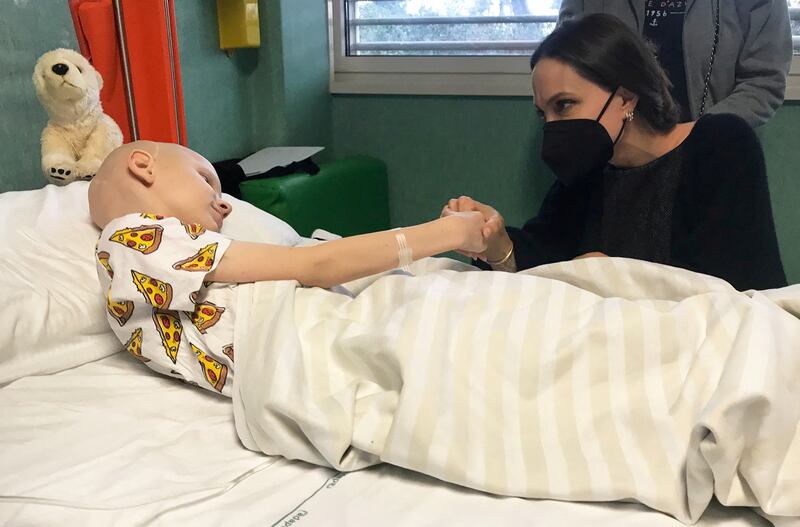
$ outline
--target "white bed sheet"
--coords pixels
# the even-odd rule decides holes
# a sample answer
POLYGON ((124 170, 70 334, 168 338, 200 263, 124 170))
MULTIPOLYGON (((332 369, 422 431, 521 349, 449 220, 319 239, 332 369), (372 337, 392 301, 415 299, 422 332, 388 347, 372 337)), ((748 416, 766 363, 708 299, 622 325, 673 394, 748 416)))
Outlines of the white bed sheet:
MULTIPOLYGON (((168 525, 307 526, 541 525, 613 527, 638 526, 671 527, 682 525, 672 518, 635 504, 583 504, 495 497, 448 484, 394 467, 381 466, 350 474, 258 454, 242 448, 236 436, 230 400, 150 373, 127 354, 119 354, 54 375, 23 378, 0 389, 0 525, 27 526, 57 525, 106 526, 168 525)), ((714 505, 697 525, 704 527, 755 527, 769 524, 749 510, 727 510, 714 505)))

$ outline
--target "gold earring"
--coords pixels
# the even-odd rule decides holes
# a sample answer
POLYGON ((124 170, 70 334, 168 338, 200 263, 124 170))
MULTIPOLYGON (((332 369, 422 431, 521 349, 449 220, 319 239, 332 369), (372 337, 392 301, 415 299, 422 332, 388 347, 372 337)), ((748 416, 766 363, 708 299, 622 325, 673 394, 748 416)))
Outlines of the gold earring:
POLYGON ((633 121, 634 117, 634 112, 632 109, 625 114, 626 121, 630 122, 633 121))

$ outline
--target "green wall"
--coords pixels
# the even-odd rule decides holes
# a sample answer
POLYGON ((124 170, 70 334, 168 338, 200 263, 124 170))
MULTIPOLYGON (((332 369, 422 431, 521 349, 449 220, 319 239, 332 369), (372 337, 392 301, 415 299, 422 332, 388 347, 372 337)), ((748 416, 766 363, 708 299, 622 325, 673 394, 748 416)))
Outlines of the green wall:
POLYGON ((181 60, 188 145, 213 161, 244 156, 266 146, 295 145, 309 145, 330 146, 331 100, 328 90, 328 69, 325 7, 315 0, 259 0, 259 13, 261 25, 261 47, 254 49, 240 49, 228 54, 219 49, 215 2, 208 2, 204 8, 199 8, 196 0, 174 0, 181 60))
POLYGON ((39 56, 49 50, 61 47, 77 49, 77 43, 69 10, 65 0, 38 0, 32 1, 0 0, 0 69, 3 73, 0 82, 0 191, 33 189, 43 186, 46 182, 41 170, 40 136, 47 122, 47 115, 36 97, 32 81, 33 69, 39 56))
POLYGON ((269 66, 258 80, 259 85, 272 83, 271 97, 261 109, 261 117, 255 130, 256 137, 261 141, 259 146, 296 145, 312 145, 329 147, 331 143, 331 98, 328 92, 329 76, 327 21, 324 3, 317 0, 271 0, 267 3, 262 0, 259 3, 260 13, 265 13, 264 4, 266 4, 267 30, 271 34, 270 46, 261 48, 262 56, 267 54, 269 66))
POLYGON ((228 56, 219 49, 215 2, 207 2, 208 8, 199 8, 195 0, 175 0, 175 13, 180 55, 187 137, 189 146, 210 159, 217 160, 244 156, 254 149, 253 129, 255 125, 254 108, 253 77, 258 76, 259 60, 258 49, 242 49, 228 56))
POLYGON ((336 96, 333 105, 334 146, 338 156, 362 153, 376 156, 387 162, 390 175, 390 205, 393 225, 406 225, 425 221, 438 214, 447 199, 463 194, 495 206, 511 224, 520 223, 531 216, 552 181, 552 177, 539 159, 538 150, 541 128, 532 103, 527 98, 451 97, 336 96))
POLYGON ((766 156, 774 214, 783 263, 790 283, 800 283, 800 147, 800 101, 787 101, 772 120, 759 131, 766 156))

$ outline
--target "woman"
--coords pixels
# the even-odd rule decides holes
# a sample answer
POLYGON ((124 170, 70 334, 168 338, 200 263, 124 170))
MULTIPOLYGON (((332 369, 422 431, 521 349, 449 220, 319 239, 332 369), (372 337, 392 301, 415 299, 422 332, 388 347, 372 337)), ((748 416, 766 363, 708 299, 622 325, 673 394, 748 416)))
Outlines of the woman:
POLYGON ((545 119, 542 158, 558 177, 542 204, 539 214, 520 229, 504 227, 503 217, 493 208, 466 197, 450 200, 443 213, 479 209, 486 219, 487 251, 473 255, 484 268, 514 271, 582 256, 601 255, 635 258, 677 266, 723 278, 740 290, 780 287, 786 284, 777 244, 762 149, 752 129, 739 117, 724 114, 704 116, 695 122, 678 124, 679 112, 669 92, 669 81, 645 42, 616 17, 599 13, 564 23, 544 40, 531 59, 535 104, 545 119))
POLYGON ((681 109, 681 121, 690 121, 706 113, 733 113, 743 118, 752 126, 762 125, 770 119, 783 101, 787 76, 792 58, 792 39, 787 0, 682 0, 674 1, 652 0, 618 1, 613 2, 593 0, 562 0, 559 19, 563 21, 583 14, 602 13, 616 16, 632 29, 652 42, 657 47, 659 60, 673 85, 672 94, 681 109))

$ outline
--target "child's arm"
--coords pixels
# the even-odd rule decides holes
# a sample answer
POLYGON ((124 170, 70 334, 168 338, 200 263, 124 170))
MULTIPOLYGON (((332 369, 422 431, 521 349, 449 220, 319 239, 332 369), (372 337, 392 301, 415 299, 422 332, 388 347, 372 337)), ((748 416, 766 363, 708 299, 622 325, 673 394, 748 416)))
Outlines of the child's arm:
POLYGON ((397 267, 399 262, 397 234, 403 232, 415 260, 466 246, 477 253, 486 249, 481 230, 484 222, 480 212, 457 213, 423 224, 396 231, 386 231, 340 239, 309 247, 290 247, 233 241, 213 272, 206 275, 206 280, 233 283, 273 280, 296 280, 305 285, 326 288, 397 267))

